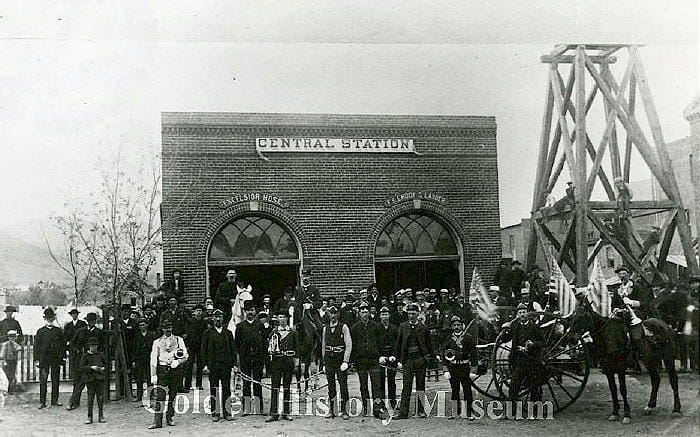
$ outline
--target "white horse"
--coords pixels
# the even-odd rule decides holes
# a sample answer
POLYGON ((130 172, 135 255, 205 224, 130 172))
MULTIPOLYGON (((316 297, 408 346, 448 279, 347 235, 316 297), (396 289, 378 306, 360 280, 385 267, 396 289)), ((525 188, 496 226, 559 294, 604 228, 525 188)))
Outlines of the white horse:
POLYGON ((253 300, 252 291, 252 286, 248 285, 245 289, 237 286, 237 294, 232 305, 232 317, 227 328, 235 335, 236 325, 241 322, 245 319, 244 306, 244 302, 249 300, 253 300))

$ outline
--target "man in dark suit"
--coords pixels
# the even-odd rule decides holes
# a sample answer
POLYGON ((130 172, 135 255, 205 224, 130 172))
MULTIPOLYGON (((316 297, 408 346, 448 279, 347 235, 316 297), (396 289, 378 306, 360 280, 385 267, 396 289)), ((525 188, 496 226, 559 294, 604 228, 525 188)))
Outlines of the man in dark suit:
POLYGON ((55 313, 53 309, 49 307, 44 310, 44 318, 47 324, 38 330, 35 337, 33 351, 34 359, 40 371, 40 404, 39 409, 46 408, 47 386, 48 378, 50 373, 52 382, 51 395, 51 406, 62 406, 58 401, 59 394, 60 374, 60 369, 65 359, 65 341, 62 329, 54 325, 55 313))
POLYGON ((520 302, 522 297, 521 292, 523 284, 526 278, 526 273, 521 269, 522 263, 517 260, 513 260, 511 264, 512 264, 512 269, 509 275, 510 289, 510 293, 513 299, 513 306, 520 302))
POLYGON ((155 333, 148 329, 149 320, 143 318, 138 321, 139 332, 134 335, 133 342, 132 363, 137 393, 134 402, 141 402, 143 395, 143 387, 144 383, 150 387, 150 356, 152 349, 152 345, 156 338, 155 333))
POLYGON ((352 359, 356 367, 359 379, 361 395, 363 406, 363 415, 367 416, 370 411, 378 418, 383 411, 383 406, 381 402, 381 395, 379 385, 379 374, 380 370, 379 365, 380 349, 379 345, 381 332, 378 324, 370 320, 369 313, 369 304, 366 302, 361 302, 359 309, 359 321, 354 324, 351 329, 352 345, 352 359), (374 401, 374 406, 370 405, 370 393, 368 385, 368 376, 371 386, 371 397, 374 401))
POLYGON ((393 367, 396 361, 389 362, 389 357, 393 356, 393 352, 398 336, 398 330, 397 326, 390 323, 390 310, 387 306, 380 308, 379 315, 380 320, 379 337, 379 344, 380 354, 379 363, 391 368, 387 368, 381 367, 379 375, 380 394, 381 400, 389 400, 389 406, 393 409, 396 405, 396 371, 393 367))
POLYGON ((171 321, 173 328, 173 335, 174 335, 186 338, 187 328, 187 315, 178 308, 178 299, 173 295, 168 295, 167 302, 168 308, 161 313, 159 323, 161 326, 166 319, 171 321))
POLYGON ((202 353, 203 361, 209 370, 210 394, 210 406, 213 422, 219 422, 222 413, 224 420, 230 421, 234 419, 227 407, 227 402, 231 395, 230 385, 231 381, 231 371, 237 367, 237 351, 232 333, 223 326, 224 312, 217 308, 213 313, 214 326, 205 332, 202 342, 202 353), (219 392, 219 385, 221 385, 221 397, 216 396, 219 392), (217 398, 221 411, 217 410, 217 398))
POLYGON ((7 333, 11 330, 16 331, 17 335, 16 341, 21 344, 23 340, 23 334, 22 329, 20 324, 13 316, 14 313, 17 312, 17 308, 11 305, 7 305, 5 308, 6 317, 0 321, 0 342, 7 340, 7 333))
POLYGON ((416 393, 418 397, 417 416, 423 418, 427 417, 424 411, 425 395, 425 374, 428 361, 432 359, 434 355, 426 327, 418 319, 419 307, 412 303, 407 306, 408 321, 401 323, 399 327, 398 337, 394 349, 394 357, 398 362, 397 367, 403 370, 403 384, 399 414, 394 419, 407 419, 414 377, 416 380, 416 393))
MULTIPOLYGON (((239 361, 241 372, 257 381, 262 380, 262 373, 265 356, 266 344, 266 330, 260 321, 256 319, 256 309, 253 301, 248 300, 244 302, 245 319, 236 326, 236 334, 235 338, 236 348, 239 355, 239 361)), ((254 414, 262 414, 263 410, 262 393, 262 386, 259 384, 253 384, 252 389, 253 397, 251 400, 251 382, 244 379, 242 388, 243 394, 243 415, 254 414)))
POLYGON ((71 341, 75 333, 81 328, 88 326, 85 321, 78 319, 79 311, 77 308, 73 308, 69 313, 73 319, 64 325, 64 337, 66 341, 66 350, 68 351, 69 363, 69 370, 70 378, 74 379, 74 373, 79 365, 80 359, 80 354, 72 348, 71 341))
POLYGON ((199 304, 192 309, 192 315, 187 324, 187 334, 185 340, 190 356, 190 358, 186 364, 185 377, 183 392, 188 393, 191 387, 193 372, 196 378, 195 382, 198 389, 202 389, 203 366, 201 351, 202 338, 207 328, 207 321, 203 318, 204 310, 203 305, 199 304), (196 362, 196 374, 194 368, 196 362))
MULTIPOLYGON (((97 319, 97 313, 88 313, 86 316, 86 326, 79 329, 75 332, 71 341, 72 351, 75 351, 76 357, 81 357, 87 350, 91 338, 97 338, 100 351, 104 352, 104 335, 103 331, 95 326, 97 319)), ((76 368, 73 379, 73 391, 71 396, 69 406, 67 407, 68 411, 78 408, 83 390, 85 385, 80 375, 80 369, 76 368)))
POLYGON ((226 281, 219 284, 215 294, 211 295, 215 303, 215 308, 219 309, 223 312, 224 316, 223 322, 224 326, 227 326, 232 317, 232 304, 238 293, 237 280, 237 273, 235 269, 229 269, 226 275, 226 281))
POLYGON ((166 294, 172 294, 179 298, 184 297, 185 289, 184 282, 182 276, 182 271, 179 269, 175 269, 172 273, 171 279, 164 281, 158 289, 166 294))

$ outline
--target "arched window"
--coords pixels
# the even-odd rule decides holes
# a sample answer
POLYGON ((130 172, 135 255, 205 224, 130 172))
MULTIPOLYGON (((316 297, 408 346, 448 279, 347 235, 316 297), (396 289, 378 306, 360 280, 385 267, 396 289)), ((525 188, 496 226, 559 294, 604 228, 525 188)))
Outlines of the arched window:
POLYGON ((213 239, 209 258, 210 264, 228 264, 246 262, 284 262, 295 261, 299 259, 297 244, 289 232, 279 224, 269 218, 260 216, 247 216, 235 220, 224 227, 213 239))
POLYGON ((459 253, 452 235, 442 223, 430 216, 419 214, 410 214, 396 218, 385 227, 377 240, 375 254, 375 258, 418 257, 422 259, 434 257, 445 258, 459 257, 459 253))

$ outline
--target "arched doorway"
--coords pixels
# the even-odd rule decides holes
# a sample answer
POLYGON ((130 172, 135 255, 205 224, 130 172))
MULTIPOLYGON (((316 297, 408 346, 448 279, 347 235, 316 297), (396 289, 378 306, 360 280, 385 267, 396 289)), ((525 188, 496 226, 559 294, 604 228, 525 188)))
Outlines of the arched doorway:
POLYGON ((298 281, 299 267, 301 260, 299 245, 292 233, 283 225, 270 217, 262 215, 246 215, 235 219, 227 224, 215 234, 210 246, 208 257, 209 289, 214 291, 225 278, 226 270, 235 268, 241 281, 252 284, 254 299, 259 302, 264 294, 270 294, 273 302, 282 295, 286 286, 295 287, 298 281))
POLYGON ((375 248, 375 276, 379 290, 383 293, 390 293, 403 288, 421 289, 426 287, 439 289, 454 287, 460 289, 461 267, 462 263, 461 244, 445 222, 434 216, 419 211, 400 216, 388 223, 379 235, 375 248))

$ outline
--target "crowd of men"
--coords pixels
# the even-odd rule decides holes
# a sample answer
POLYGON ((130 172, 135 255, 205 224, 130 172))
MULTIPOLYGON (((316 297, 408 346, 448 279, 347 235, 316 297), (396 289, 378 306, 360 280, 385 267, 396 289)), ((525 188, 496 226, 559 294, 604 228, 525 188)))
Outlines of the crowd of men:
MULTIPOLYGON (((382 296, 374 283, 357 292, 350 290, 340 299, 321 295, 310 282, 310 271, 304 271, 302 285, 287 289, 275 303, 267 293, 257 302, 248 299, 243 304, 244 319, 235 325, 235 337, 228 328, 232 315, 232 305, 242 286, 234 270, 228 271, 227 278, 212 295, 190 309, 184 299, 184 286, 179 271, 161 287, 161 293, 139 311, 126 304, 110 324, 111 336, 96 326, 97 314, 91 312, 81 321, 77 308, 69 312, 72 318, 62 329, 54 325, 55 313, 48 307, 45 312, 46 325, 37 332, 33 354, 40 370, 40 407, 46 408, 48 377, 52 380, 51 405, 59 405, 58 388, 60 366, 68 355, 73 385, 68 411, 79 407, 82 391, 88 387, 88 423, 92 423, 94 398, 98 404, 98 420, 102 422, 106 363, 103 352, 115 333, 122 335, 128 375, 137 388, 134 401, 141 402, 148 386, 155 385, 156 414, 151 428, 163 427, 163 414, 168 425, 174 425, 174 394, 189 392, 192 388, 203 389, 204 368, 208 370, 212 421, 235 419, 226 402, 231 393, 232 376, 237 372, 242 379, 243 415, 262 414, 265 410, 261 380, 266 376, 272 381, 267 421, 291 420, 291 377, 299 365, 302 340, 299 329, 304 317, 320 335, 320 352, 314 358, 326 376, 330 406, 327 417, 348 419, 348 373, 352 366, 358 377, 364 415, 386 416, 388 407, 399 407, 394 419, 407 418, 411 398, 405 395, 397 406, 396 371, 403 371, 402 393, 411 393, 414 386, 419 400, 425 399, 426 376, 433 369, 443 369, 451 385, 454 417, 460 416, 461 400, 466 401, 467 417, 471 417, 471 371, 481 371, 476 355, 476 340, 466 329, 476 316, 466 295, 453 289, 405 289, 382 296), (278 393, 283 392, 283 405, 278 405, 278 393)), ((655 316, 664 319, 682 337, 681 369, 698 369, 698 278, 692 278, 688 290, 677 286, 648 289, 631 281, 627 267, 617 269, 621 284, 614 292, 614 305, 633 308, 641 318, 655 316)), ((517 317, 504 316, 497 324, 506 323, 513 332, 514 349, 531 347, 534 334, 528 331, 525 315, 534 308, 557 308, 541 270, 536 268, 526 275, 515 262, 509 267, 502 264, 491 292, 497 305, 514 307, 517 317)), ((7 306, 8 317, 2 322, 12 328, 0 333, 0 356, 8 374, 13 364, 7 343, 17 344, 21 329, 12 320, 13 307, 7 306)), ((511 358, 515 369, 528 369, 524 356, 515 352, 511 358)), ((422 402, 418 402, 417 416, 425 416, 422 402)))

